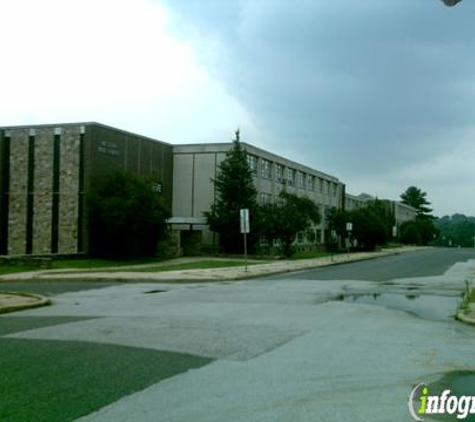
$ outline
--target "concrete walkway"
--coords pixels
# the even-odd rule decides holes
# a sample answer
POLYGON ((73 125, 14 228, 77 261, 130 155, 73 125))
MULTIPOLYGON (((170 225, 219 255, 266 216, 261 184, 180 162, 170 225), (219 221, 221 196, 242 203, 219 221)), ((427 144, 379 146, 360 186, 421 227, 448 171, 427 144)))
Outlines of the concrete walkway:
POLYGON ((7 313, 44 306, 50 304, 50 300, 44 296, 33 294, 19 293, 1 292, 0 290, 0 314, 7 313))
MULTIPOLYGON (((365 252, 335 255, 330 257, 296 260, 280 260, 269 263, 257 264, 255 260, 245 271, 244 266, 203 269, 145 272, 145 265, 137 266, 141 272, 135 271, 130 267, 123 270, 119 267, 111 268, 109 273, 106 268, 101 271, 81 270, 56 270, 34 271, 22 273, 17 273, 0 276, 0 281, 12 281, 16 280, 27 281, 39 280, 100 281, 150 281, 167 282, 190 281, 229 281, 260 277, 276 274, 310 269, 320 267, 392 255, 424 249, 420 247, 401 247, 403 248, 385 249, 379 252, 365 252)), ((208 261, 209 258, 202 258, 208 261)))

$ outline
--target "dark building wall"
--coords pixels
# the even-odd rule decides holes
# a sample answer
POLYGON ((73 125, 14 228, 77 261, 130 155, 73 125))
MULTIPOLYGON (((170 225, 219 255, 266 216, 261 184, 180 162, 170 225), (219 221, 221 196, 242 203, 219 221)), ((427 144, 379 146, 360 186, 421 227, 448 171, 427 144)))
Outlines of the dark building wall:
POLYGON ((18 255, 27 254, 74 253, 87 251, 87 222, 86 203, 87 193, 95 180, 103 177, 113 168, 121 168, 154 178, 160 186, 166 203, 171 206, 173 162, 171 146, 148 138, 94 123, 0 128, 0 254, 18 255))
POLYGON ((173 163, 172 146, 155 140, 98 124, 86 125, 86 152, 85 169, 86 191, 95 180, 105 177, 108 172, 115 168, 122 168, 146 176, 151 177, 160 185, 164 199, 167 205, 171 208, 172 194, 173 163))
POLYGON ((4 137, 4 130, 0 130, 0 254, 6 254, 8 249, 8 194, 9 172, 9 138, 4 137))

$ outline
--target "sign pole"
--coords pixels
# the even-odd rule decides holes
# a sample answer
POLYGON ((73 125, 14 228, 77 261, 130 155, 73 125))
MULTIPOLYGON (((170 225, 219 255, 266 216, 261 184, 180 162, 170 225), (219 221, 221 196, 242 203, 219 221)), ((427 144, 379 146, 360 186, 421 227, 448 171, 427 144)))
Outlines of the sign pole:
POLYGON ((248 270, 247 266, 247 234, 245 231, 244 236, 244 247, 245 265, 245 272, 249 271, 248 270))
POLYGON ((249 271, 248 270, 247 255, 247 235, 250 231, 249 218, 249 210, 247 209, 240 209, 240 230, 244 237, 244 250, 245 268, 245 272, 249 271))
POLYGON ((352 227, 352 222, 347 222, 346 227, 348 235, 347 242, 347 258, 348 262, 350 258, 350 243, 351 245, 350 239, 353 226, 352 227))

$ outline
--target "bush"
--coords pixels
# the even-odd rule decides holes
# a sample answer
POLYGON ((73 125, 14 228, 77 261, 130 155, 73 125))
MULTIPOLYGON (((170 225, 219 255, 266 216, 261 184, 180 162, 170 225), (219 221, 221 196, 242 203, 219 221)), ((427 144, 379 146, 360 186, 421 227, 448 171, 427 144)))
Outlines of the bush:
POLYGON ((104 179, 93 184, 94 187, 88 197, 89 225, 89 252, 92 256, 122 259, 156 255, 157 244, 159 239, 163 239, 166 232, 165 220, 170 214, 163 204, 161 195, 153 190, 154 182, 129 172, 117 170, 108 174, 104 179))

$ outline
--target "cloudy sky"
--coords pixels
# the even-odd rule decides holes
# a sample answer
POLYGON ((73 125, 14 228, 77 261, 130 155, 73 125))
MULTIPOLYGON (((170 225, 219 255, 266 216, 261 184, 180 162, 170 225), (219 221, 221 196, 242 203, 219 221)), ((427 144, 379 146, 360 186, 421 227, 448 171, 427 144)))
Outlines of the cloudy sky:
POLYGON ((235 128, 240 127, 244 141, 334 175, 345 183, 350 194, 365 192, 383 198, 397 199, 407 186, 414 185, 426 191, 437 216, 459 212, 475 216, 475 33, 473 29, 475 1, 465 0, 450 9, 437 0, 41 0, 0 0, 0 52, 0 125, 96 121, 174 143, 219 142, 231 140, 235 128))

